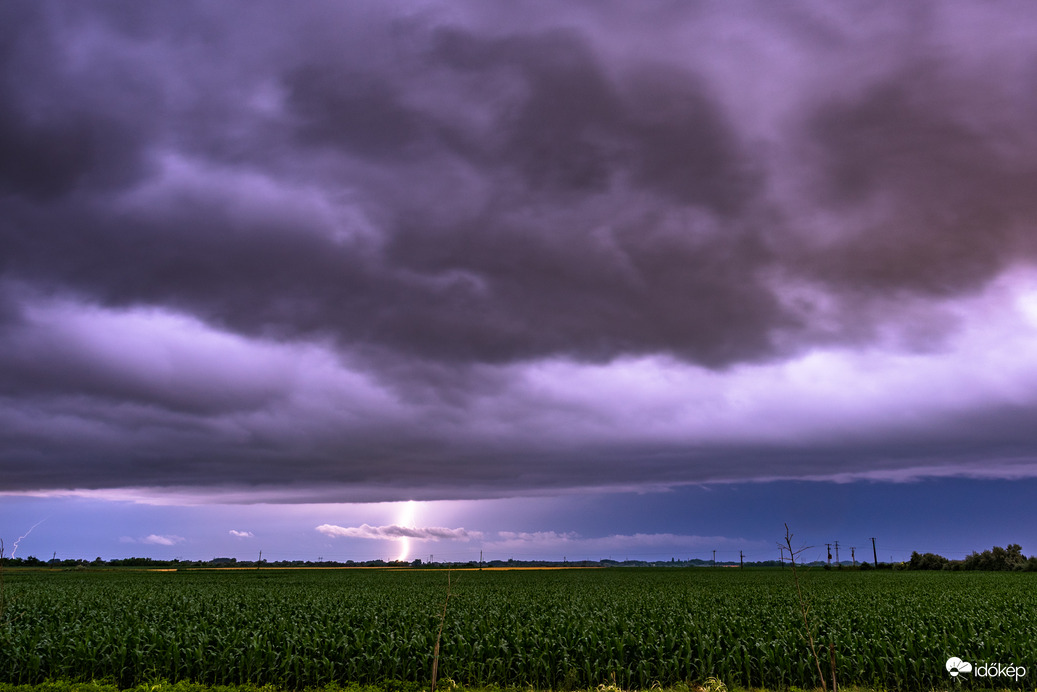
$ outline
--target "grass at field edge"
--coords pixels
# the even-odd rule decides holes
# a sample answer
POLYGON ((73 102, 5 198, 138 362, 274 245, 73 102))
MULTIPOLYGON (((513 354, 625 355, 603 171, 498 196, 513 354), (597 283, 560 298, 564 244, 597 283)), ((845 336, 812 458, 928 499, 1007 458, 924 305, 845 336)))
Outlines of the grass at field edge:
MULTIPOLYGON (((0 682, 0 692, 296 692, 273 685, 209 685, 187 682, 172 683, 164 681, 145 683, 129 688, 121 688, 114 684, 100 681, 82 682, 58 680, 32 685, 18 685, 0 682)), ((428 686, 420 683, 391 681, 378 685, 332 685, 316 688, 307 688, 302 692, 427 692, 428 686)), ((647 692, 787 692, 790 690, 769 690, 762 688, 723 687, 719 689, 706 687, 681 685, 673 688, 653 688, 647 692)), ((547 692, 528 687, 512 687, 504 688, 496 686, 469 688, 450 684, 450 680, 438 682, 437 688, 445 692, 547 692)), ((852 686, 848 687, 839 686, 840 692, 887 692, 883 689, 852 686)), ((584 692, 624 692, 617 687, 602 685, 584 692)), ((791 692, 819 692, 804 690, 793 687, 791 692)), ((924 692, 938 692, 936 688, 924 692)))

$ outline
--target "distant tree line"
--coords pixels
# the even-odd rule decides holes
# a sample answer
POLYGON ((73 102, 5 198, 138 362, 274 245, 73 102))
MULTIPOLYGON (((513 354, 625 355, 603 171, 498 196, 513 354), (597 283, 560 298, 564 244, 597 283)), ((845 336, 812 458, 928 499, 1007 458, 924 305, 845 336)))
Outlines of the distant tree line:
POLYGON ((1025 557, 1019 544, 1010 544, 1005 548, 996 546, 981 553, 973 552, 962 560, 951 560, 938 554, 913 552, 909 561, 903 565, 905 569, 916 570, 955 570, 978 571, 1037 571, 1037 556, 1025 557))
MULTIPOLYGON (((420 559, 409 561, 392 560, 344 561, 325 560, 241 561, 231 557, 216 557, 209 560, 165 560, 141 557, 104 560, 98 556, 92 562, 80 559, 44 560, 29 556, 25 558, 4 557, 0 565, 11 567, 21 567, 79 569, 107 567, 120 568, 165 568, 188 569, 193 568, 334 567, 406 567, 434 569, 498 567, 739 567, 739 561, 713 561, 700 559, 657 561, 629 560, 619 561, 610 559, 549 561, 541 560, 508 560, 424 562, 420 559)), ((996 546, 981 553, 973 552, 962 560, 951 560, 938 554, 913 552, 908 562, 874 564, 864 561, 854 565, 857 569, 997 571, 1037 571, 1037 556, 1025 557, 1019 544, 1011 544, 1004 548, 996 546)), ((753 568, 788 567, 787 561, 768 560, 752 562, 745 561, 744 566, 753 568)), ((851 569, 850 562, 830 564, 820 561, 802 563, 806 567, 851 569)))

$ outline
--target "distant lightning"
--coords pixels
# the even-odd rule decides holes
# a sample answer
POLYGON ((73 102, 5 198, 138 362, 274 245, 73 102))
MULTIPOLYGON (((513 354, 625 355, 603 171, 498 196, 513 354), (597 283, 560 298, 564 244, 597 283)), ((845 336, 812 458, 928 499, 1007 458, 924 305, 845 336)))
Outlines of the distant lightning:
POLYGON ((44 522, 48 518, 44 518, 32 526, 25 534, 21 536, 14 542, 12 551, 11 556, 12 560, 16 555, 16 554, 20 541, 24 539, 37 527, 44 522))
MULTIPOLYGON (((401 510, 397 523, 402 526, 409 527, 413 527, 416 503, 412 500, 404 504, 401 510)), ((396 560, 405 561, 408 559, 410 548, 410 539, 402 536, 399 540, 401 551, 396 560)))

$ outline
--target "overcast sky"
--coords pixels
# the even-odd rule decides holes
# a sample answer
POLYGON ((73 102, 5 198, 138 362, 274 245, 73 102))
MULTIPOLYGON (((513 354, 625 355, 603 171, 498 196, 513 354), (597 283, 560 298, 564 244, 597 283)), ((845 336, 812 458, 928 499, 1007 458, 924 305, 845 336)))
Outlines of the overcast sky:
POLYGON ((952 553, 1015 541, 1037 553, 1037 527, 1016 513, 1037 491, 1037 11, 1031 2, 658 3, 569 2, 265 3, 5 2, 0 10, 0 493, 0 534, 9 544, 42 519, 21 550, 91 554, 251 554, 262 535, 270 554, 380 555, 493 551, 550 557, 565 549, 591 557, 772 549, 787 516, 796 516, 813 543, 839 539, 835 526, 859 544, 880 528, 891 545, 911 548, 940 530, 957 537, 930 544, 952 553), (60 523, 77 524, 74 542, 60 523))

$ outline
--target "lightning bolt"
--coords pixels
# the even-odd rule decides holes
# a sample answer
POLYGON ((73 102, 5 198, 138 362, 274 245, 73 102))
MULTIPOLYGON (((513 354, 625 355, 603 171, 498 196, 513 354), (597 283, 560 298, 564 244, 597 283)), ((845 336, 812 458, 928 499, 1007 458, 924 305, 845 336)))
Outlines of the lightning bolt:
POLYGON ((15 556, 20 542, 24 539, 37 527, 44 522, 48 518, 44 518, 32 526, 25 534, 21 536, 14 542, 11 556, 12 560, 15 556))

